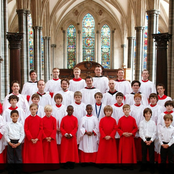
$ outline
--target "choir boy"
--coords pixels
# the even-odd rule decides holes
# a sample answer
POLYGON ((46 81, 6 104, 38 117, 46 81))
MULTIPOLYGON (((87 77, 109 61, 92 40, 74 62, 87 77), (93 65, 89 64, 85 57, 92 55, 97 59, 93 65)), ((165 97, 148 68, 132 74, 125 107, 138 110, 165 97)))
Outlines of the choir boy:
POLYGON ((57 68, 53 68, 52 73, 53 79, 47 81, 46 85, 45 86, 45 90, 47 93, 48 91, 51 97, 52 98, 55 92, 60 91, 61 89, 61 80, 59 78, 60 70, 57 68))
POLYGON ((30 73, 30 78, 31 80, 25 83, 23 86, 21 94, 24 95, 26 95, 27 99, 28 102, 32 94, 36 93, 38 91, 37 84, 37 75, 35 70, 31 70, 30 73))
POLYGON ((10 106, 9 100, 8 100, 11 95, 16 95, 19 99, 18 103, 17 101, 17 106, 23 109, 26 114, 28 111, 28 103, 25 96, 19 93, 20 87, 20 83, 19 85, 18 81, 13 81, 11 84, 12 93, 8 94, 5 98, 3 104, 3 112, 6 108, 7 110, 10 106))
POLYGON ((141 83, 139 81, 135 80, 133 82, 132 80, 131 86, 132 88, 132 92, 131 93, 126 95, 125 98, 126 98, 125 103, 131 105, 135 104, 134 97, 135 94, 140 94, 141 96, 141 104, 144 104, 142 105, 147 106, 148 105, 148 101, 145 95, 140 92, 139 89, 141 85, 141 83))
POLYGON ((136 121, 133 117, 129 115, 130 113, 130 106, 127 104, 126 103, 123 107, 124 116, 119 119, 118 124, 118 132, 120 136, 119 148, 119 152, 118 157, 119 163, 124 164, 132 164, 137 162, 136 157, 136 152, 135 148, 134 139, 136 133, 138 129, 137 124, 136 126, 136 121))
POLYGON ((142 165, 140 171, 141 172, 146 170, 147 164, 147 149, 149 153, 149 160, 151 167, 150 165, 151 172, 154 172, 153 168, 154 162, 154 141, 156 137, 157 133, 156 132, 156 126, 155 122, 151 119, 152 114, 152 110, 149 108, 145 108, 143 112, 143 116, 146 118, 140 122, 139 129, 139 134, 141 138, 142 150, 142 165))
POLYGON ((24 126, 25 134, 24 146, 23 155, 23 163, 44 163, 43 150, 42 142, 43 130, 43 123, 41 117, 37 116, 38 107, 36 104, 32 104, 31 103, 30 108, 31 115, 26 118, 24 126))
MULTIPOLYGON (((38 81, 37 85, 38 89, 37 94, 39 95, 40 99, 40 100, 38 104, 42 106, 43 107, 47 105, 50 105, 51 103, 51 97, 48 92, 45 92, 45 84, 44 79, 43 81, 42 79, 38 81)), ((29 103, 30 105, 32 102, 31 97, 29 103)))
POLYGON ((101 163, 112 164, 118 163, 117 147, 115 139, 115 135, 117 130, 117 125, 115 119, 111 117, 111 115, 113 111, 112 107, 110 105, 106 105, 104 109, 105 117, 101 119, 99 124, 100 136, 98 151, 96 163, 101 164, 101 163))
POLYGON ((13 110, 12 112, 11 110, 11 117, 12 121, 7 123, 6 127, 5 134, 4 136, 8 144, 7 151, 7 161, 9 165, 8 169, 9 171, 9 173, 14 173, 15 169, 16 171, 16 173, 21 173, 21 166, 23 161, 22 158, 22 146, 21 144, 24 138, 24 129, 22 124, 18 122, 19 114, 17 110, 13 110))
POLYGON ((86 87, 81 90, 82 96, 82 102, 86 104, 87 106, 87 104, 91 104, 91 105, 95 104, 95 100, 94 95, 96 92, 100 92, 98 88, 97 90, 93 85, 93 78, 91 76, 87 76, 85 79, 86 85, 86 87))
POLYGON ((164 85, 160 83, 160 84, 157 85, 158 99, 158 103, 163 109, 164 112, 166 109, 164 105, 166 101, 171 100, 172 101, 171 97, 167 96, 164 94, 165 88, 165 86, 164 85))
MULTIPOLYGON (((139 129, 140 122, 144 119, 143 115, 143 111, 145 107, 142 103, 141 105, 142 95, 138 93, 137 92, 134 96, 134 100, 135 104, 131 105, 131 112, 130 114, 134 119, 135 117, 136 123, 139 129)), ((137 157, 137 161, 142 161, 141 145, 141 139, 139 135, 139 131, 138 130, 135 136, 135 144, 137 157)))
MULTIPOLYGON (((61 90, 54 93, 56 94, 58 93, 62 95, 63 99, 62 104, 63 104, 67 107, 69 105, 73 103, 74 99, 73 100, 74 93, 75 92, 73 92, 69 90, 68 91, 69 85, 69 80, 67 79, 62 79, 61 82, 61 90)), ((52 100, 52 105, 55 105, 54 96, 52 100)))
POLYGON ((99 120, 105 116, 104 112, 104 108, 105 106, 102 102, 103 94, 100 92, 96 92, 98 93, 95 93, 94 97, 96 101, 96 103, 92 106, 93 108, 93 116, 94 114, 97 118, 99 120))
POLYGON ((73 71, 74 77, 72 80, 70 80, 69 90, 74 92, 79 91, 85 87, 85 80, 80 77, 81 70, 77 67, 75 67, 73 71))
POLYGON ((125 95, 131 93, 131 86, 129 82, 124 79, 124 70, 120 68, 119 68, 117 72, 116 88, 117 91, 118 89, 118 91, 123 93, 125 95))
POLYGON ((171 124, 173 120, 173 116, 170 114, 166 114, 164 117, 165 126, 162 126, 162 127, 159 132, 159 140, 161 147, 160 154, 161 152, 161 163, 162 167, 160 171, 160 173, 164 173, 165 171, 165 165, 168 158, 169 168, 169 173, 173 173, 174 154, 174 128, 171 124))
POLYGON ((64 168, 74 168, 74 163, 78 163, 79 161, 78 153, 78 149, 76 137, 76 133, 78 128, 78 121, 76 117, 74 116, 73 115, 73 106, 69 105, 67 108, 67 111, 68 115, 62 118, 61 124, 60 126, 60 130, 62 135, 61 144, 61 163, 64 163, 64 168))
POLYGON ((83 163, 95 163, 96 161, 97 154, 98 148, 98 141, 97 143, 98 138, 97 137, 99 132, 98 127, 98 119, 94 116, 92 114, 92 105, 88 104, 86 107, 87 115, 82 117, 80 122, 79 129, 79 137, 80 141, 79 144, 80 156, 79 154, 80 162, 83 163))
POLYGON ((8 109, 4 110, 3 115, 2 115, 4 119, 5 122, 12 122, 11 115, 11 111, 13 110, 17 110, 19 114, 17 115, 19 115, 18 122, 22 124, 23 126, 24 124, 24 120, 25 122, 26 115, 23 110, 23 109, 17 106, 17 104, 19 100, 18 96, 14 95, 10 95, 12 96, 9 96, 8 100, 11 105, 8 109))
POLYGON ((50 105, 46 105, 44 108, 45 115, 42 119, 43 123, 43 142, 42 140, 43 146, 44 162, 49 164, 50 163, 52 164, 59 163, 58 148, 57 150, 56 135, 57 129, 56 120, 52 115, 52 106, 50 105))
POLYGON ((148 80, 149 74, 148 69, 147 71, 146 69, 142 71, 142 78, 141 83, 140 92, 145 95, 148 100, 150 94, 152 93, 156 93, 156 89, 154 83, 152 81, 148 80))
POLYGON ((93 78, 93 83, 94 87, 95 87, 100 90, 101 93, 103 94, 107 92, 108 88, 108 78, 103 76, 102 75, 102 67, 99 65, 98 64, 95 68, 94 73, 95 71, 95 76, 93 78))
POLYGON ((114 105, 116 102, 116 95, 118 92, 115 88, 115 81, 113 80, 109 80, 108 87, 109 85, 109 91, 107 91, 107 92, 103 94, 103 100, 102 100, 105 105, 114 105))

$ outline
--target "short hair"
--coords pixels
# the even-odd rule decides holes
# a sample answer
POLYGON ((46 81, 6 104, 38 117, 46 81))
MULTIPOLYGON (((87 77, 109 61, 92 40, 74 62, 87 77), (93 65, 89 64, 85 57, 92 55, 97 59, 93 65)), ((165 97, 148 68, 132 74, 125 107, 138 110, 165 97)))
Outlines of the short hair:
POLYGON ((11 82, 11 87, 15 84, 13 83, 17 83, 19 86, 20 88, 20 85, 18 81, 16 80, 15 80, 11 82))
POLYGON ((51 105, 47 105, 44 107, 44 111, 48 111, 46 110, 51 111, 53 110, 51 105))
POLYGON ((46 82, 42 79, 41 79, 37 81, 37 87, 39 83, 41 81, 43 81, 44 83, 46 82))
POLYGON ((74 94, 74 98, 75 96, 79 96, 82 97, 82 93, 80 91, 76 91, 74 94))
POLYGON ((130 105, 129 104, 125 104, 124 106, 123 104, 123 111, 125 108, 129 108, 130 110, 130 105))
POLYGON ((163 119, 166 121, 168 119, 172 121, 173 121, 173 116, 171 114, 167 114, 165 115, 164 115, 163 119))
POLYGON ((137 80, 133 80, 131 83, 131 87, 132 86, 136 83, 138 83, 140 88, 141 84, 141 82, 137 80))
POLYGON ((165 85, 161 83, 159 83, 158 82, 157 87, 160 86, 164 87, 162 88, 165 89, 165 85))
POLYGON ((63 98, 61 94, 59 93, 57 93, 54 97, 54 101, 57 99, 61 99, 61 103, 63 100, 63 98))
POLYGON ((36 70, 31 70, 29 74, 30 74, 30 77, 33 72, 37 74, 36 70))
POLYGON ((92 82, 93 80, 92 76, 86 76, 85 81, 88 79, 92 79, 92 82))
POLYGON ((134 100, 137 96, 138 97, 142 99, 142 97, 140 93, 136 93, 134 96, 134 100))
POLYGON ((116 98, 119 96, 123 97, 124 99, 124 97, 123 93, 119 92, 116 94, 116 98))
POLYGON ((19 115, 19 112, 16 110, 12 110, 10 114, 12 116, 13 113, 17 113, 15 114, 19 115))
POLYGON ((119 68, 118 70, 117 68, 117 74, 118 72, 119 71, 123 71, 124 73, 124 69, 123 68, 119 68))
POLYGON ((97 68, 101 68, 102 70, 102 66, 101 65, 97 65, 96 64, 95 69, 97 68))
POLYGON ((111 111, 111 113, 113 113, 113 109, 110 105, 106 105, 104 108, 104 113, 107 111, 111 111))
POLYGON ((29 108, 30 109, 33 107, 37 107, 38 110, 38 105, 33 103, 32 103, 29 108))
POLYGON ((74 109, 75 108, 71 105, 69 105, 68 104, 67 109, 70 108, 74 109))
POLYGON ((8 101, 10 102, 12 99, 16 99, 18 103, 19 99, 19 97, 15 95, 10 95, 12 96, 9 96, 8 101))
POLYGON ((87 110, 87 107, 92 107, 93 110, 93 108, 91 104, 87 104, 86 107, 87 110))
POLYGON ((59 70, 60 72, 60 69, 56 67, 52 69, 52 73, 54 70, 59 70))
POLYGON ((36 93, 32 95, 31 99, 32 101, 35 97, 36 98, 40 100, 39 94, 36 93))
POLYGON ((150 102, 150 98, 156 98, 158 102, 158 95, 155 93, 151 93, 149 96, 149 100, 150 102))
POLYGON ((145 118, 145 114, 149 112, 150 112, 151 116, 152 114, 152 110, 149 108, 145 108, 143 111, 143 115, 145 118))
POLYGON ((76 66, 73 70, 73 73, 76 69, 77 70, 81 72, 81 69, 77 67, 76 66))
POLYGON ((95 99, 98 94, 101 98, 103 98, 103 94, 100 92, 98 92, 94 94, 94 97, 95 99))
POLYGON ((170 100, 169 100, 167 101, 166 101, 164 105, 165 107, 168 106, 172 106, 174 109, 174 102, 170 100))
POLYGON ((149 71, 147 69, 143 69, 145 70, 142 70, 142 75, 144 71, 147 71, 149 75, 149 71))
POLYGON ((69 80, 67 78, 63 78, 61 81, 61 85, 62 84, 64 80, 65 81, 68 83, 69 86, 69 80))

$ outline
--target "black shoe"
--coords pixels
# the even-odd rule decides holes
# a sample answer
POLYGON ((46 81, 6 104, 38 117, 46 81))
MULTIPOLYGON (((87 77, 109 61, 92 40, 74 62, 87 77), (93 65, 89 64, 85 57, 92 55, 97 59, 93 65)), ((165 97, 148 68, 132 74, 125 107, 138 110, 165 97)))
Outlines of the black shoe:
POLYGON ((72 169, 74 169, 74 163, 72 162, 69 163, 69 168, 72 169))
POLYGON ((66 163, 64 163, 62 167, 64 169, 68 169, 68 164, 66 163))

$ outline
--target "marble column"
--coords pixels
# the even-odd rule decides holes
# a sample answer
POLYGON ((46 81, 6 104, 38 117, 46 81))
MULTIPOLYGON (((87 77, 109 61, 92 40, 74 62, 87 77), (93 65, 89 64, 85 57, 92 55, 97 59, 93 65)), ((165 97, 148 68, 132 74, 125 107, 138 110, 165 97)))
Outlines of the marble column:
POLYGON ((55 52, 56 44, 51 44, 52 52, 52 70, 54 68, 55 54, 55 52))
POLYGON ((20 85, 22 80, 21 76, 22 78, 21 69, 21 64, 20 53, 21 53, 20 51, 22 47, 22 43, 23 33, 12 33, 8 32, 7 34, 7 38, 9 42, 10 56, 10 85, 12 81, 17 80, 20 85))
POLYGON ((141 80, 141 73, 142 57, 142 46, 143 42, 142 41, 142 36, 144 35, 142 35, 144 27, 140 26, 139 27, 135 27, 136 33, 136 51, 135 66, 135 80, 141 80))
POLYGON ((157 10, 149 10, 147 11, 148 17, 148 33, 147 50, 147 68, 149 72, 149 79, 155 83, 156 83, 156 59, 155 44, 154 40, 152 36, 152 34, 156 34, 158 31, 158 25, 157 27, 158 21, 159 11, 157 10))
POLYGON ((42 34, 42 27, 39 27, 39 65, 40 69, 39 67, 38 79, 42 79, 42 55, 43 57, 42 52, 42 44, 41 40, 42 34))
POLYGON ((168 27, 169 34, 172 34, 172 37, 169 42, 168 51, 168 71, 167 69, 168 75, 168 95, 172 97, 173 99, 174 97, 174 92, 173 88, 174 84, 174 59, 173 61, 174 55, 174 2, 173 0, 169 0, 169 29, 168 27))
POLYGON ((112 30, 112 37, 111 35, 112 39, 112 45, 111 43, 112 47, 112 57, 111 66, 110 64, 111 69, 114 69, 115 60, 114 59, 114 38, 115 30, 112 30))
POLYGON ((27 33, 26 29, 27 23, 26 21, 27 17, 26 18, 27 14, 27 10, 21 9, 20 9, 16 10, 16 11, 18 15, 18 21, 19 33, 23 33, 23 38, 21 48, 21 52, 20 56, 21 62, 20 60, 21 64, 21 88, 23 85, 27 80, 28 73, 27 72, 28 65, 27 62, 27 47, 25 46, 27 46, 26 42, 27 44, 26 33, 27 33))
POLYGON ((133 61, 134 55, 134 43, 135 37, 127 37, 128 41, 128 57, 127 64, 127 68, 132 68, 131 63, 133 61))

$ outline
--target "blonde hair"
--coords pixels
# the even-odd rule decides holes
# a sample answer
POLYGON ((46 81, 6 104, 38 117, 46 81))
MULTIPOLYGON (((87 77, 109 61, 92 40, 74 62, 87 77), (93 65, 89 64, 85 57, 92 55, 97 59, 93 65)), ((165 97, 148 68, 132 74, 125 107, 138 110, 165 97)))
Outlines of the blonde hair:
POLYGON ((129 104, 125 104, 123 107, 123 111, 125 108, 129 108, 130 110, 130 105, 129 104))
POLYGON ((32 107, 36 107, 38 110, 38 105, 33 103, 32 103, 29 108, 30 110, 32 107))
POLYGON ((106 105, 104 108, 104 113, 107 111, 111 111, 111 113, 113 113, 113 109, 110 105, 106 105))
POLYGON ((74 94, 74 98, 76 96, 81 96, 82 98, 82 93, 80 91, 76 91, 74 94))
POLYGON ((76 66, 73 70, 73 73, 76 69, 77 70, 81 72, 81 69, 77 67, 76 66))
POLYGON ((51 105, 47 105, 44 107, 44 111, 48 111, 46 110, 51 111, 52 111, 52 106, 51 105))
POLYGON ((60 71, 59 68, 56 68, 56 67, 52 69, 52 73, 55 69, 56 70, 60 71))
POLYGON ((165 120, 169 119, 169 120, 173 121, 173 116, 171 114, 167 114, 165 115, 164 115, 163 119, 165 120))

